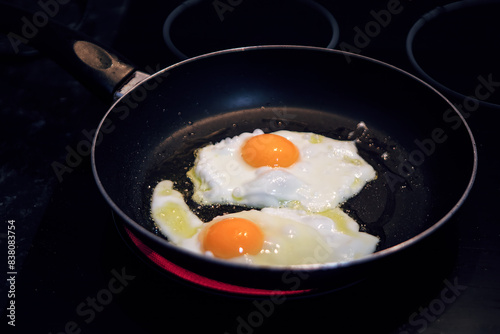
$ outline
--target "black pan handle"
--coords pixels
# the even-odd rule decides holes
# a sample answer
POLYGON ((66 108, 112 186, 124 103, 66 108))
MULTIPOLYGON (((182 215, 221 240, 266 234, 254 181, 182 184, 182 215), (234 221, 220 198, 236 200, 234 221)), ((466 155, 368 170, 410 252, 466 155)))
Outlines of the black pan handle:
POLYGON ((109 51, 83 34, 73 30, 50 19, 46 12, 31 13, 20 8, 0 2, 0 32, 5 34, 14 52, 19 52, 20 45, 25 44, 37 49, 43 54, 52 59, 71 74, 92 92, 107 102, 112 101, 117 90, 135 76, 136 68, 122 57, 109 51))

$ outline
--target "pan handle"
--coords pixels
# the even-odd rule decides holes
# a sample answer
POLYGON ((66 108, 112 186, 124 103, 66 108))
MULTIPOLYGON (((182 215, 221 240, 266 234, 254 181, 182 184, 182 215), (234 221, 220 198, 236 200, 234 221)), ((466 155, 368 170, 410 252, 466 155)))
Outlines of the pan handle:
POLYGON ((43 54, 52 59, 77 79, 93 93, 107 102, 111 102, 122 87, 130 86, 130 82, 139 81, 145 78, 145 74, 136 71, 135 67, 122 57, 109 51, 83 34, 73 30, 52 20, 43 12, 31 13, 15 6, 0 2, 0 33, 6 34, 8 40, 15 53, 19 52, 19 47, 23 44, 36 48, 43 54))

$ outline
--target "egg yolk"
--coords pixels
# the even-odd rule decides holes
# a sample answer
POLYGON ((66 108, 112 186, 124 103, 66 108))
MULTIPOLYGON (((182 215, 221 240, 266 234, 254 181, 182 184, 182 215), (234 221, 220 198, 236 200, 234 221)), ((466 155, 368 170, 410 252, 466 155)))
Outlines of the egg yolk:
POLYGON ((204 251, 210 251, 215 257, 220 258, 227 259, 239 256, 245 254, 250 254, 254 255, 260 252, 262 248, 264 240, 264 236, 261 230, 256 224, 249 220, 241 218, 227 218, 213 224, 208 229, 203 237, 202 243, 204 251))
POLYGON ((299 150, 291 141, 281 136, 273 134, 262 134, 250 138, 243 146, 241 151, 243 160, 253 167, 260 167, 264 166, 277 167, 288 167, 297 161, 299 157, 299 150))

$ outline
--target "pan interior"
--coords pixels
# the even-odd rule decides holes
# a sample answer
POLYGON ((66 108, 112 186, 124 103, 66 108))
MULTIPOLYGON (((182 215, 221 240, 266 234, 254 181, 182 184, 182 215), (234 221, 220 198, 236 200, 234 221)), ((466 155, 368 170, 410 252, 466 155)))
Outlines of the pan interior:
MULTIPOLYGON (((377 236, 381 239, 378 250, 393 246, 401 239, 386 236, 387 233, 396 233, 404 225, 406 235, 415 235, 431 223, 428 219, 430 193, 424 183, 424 177, 419 170, 403 181, 393 185, 388 183, 385 175, 397 170, 398 159, 408 155, 401 146, 388 135, 376 129, 362 126, 360 120, 352 119, 333 113, 310 109, 288 107, 284 108, 274 108, 272 113, 262 107, 227 113, 208 118, 185 127, 173 133, 155 149, 148 165, 144 184, 139 197, 143 207, 149 207, 153 189, 158 182, 165 179, 174 180, 175 188, 182 193, 191 210, 206 223, 218 215, 252 209, 248 207, 228 205, 200 206, 191 199, 193 191, 192 183, 185 173, 193 166, 196 150, 208 144, 217 142, 227 137, 232 137, 258 128, 270 132, 284 129, 292 131, 312 132, 340 140, 356 140, 359 154, 377 170, 378 178, 367 185, 360 194, 344 203, 341 207, 360 224, 361 230, 377 236), (288 118, 275 116, 285 114, 288 118), (241 119, 245 121, 234 122, 241 119)), ((144 211, 140 221, 160 235, 153 222, 149 213, 144 211)))
POLYGON ((380 237, 379 250, 385 249, 412 238, 432 226, 454 208, 469 184, 474 164, 474 156, 469 133, 447 101, 428 86, 408 75, 386 65, 352 56, 348 64, 343 54, 332 51, 297 49, 264 49, 252 51, 225 53, 184 63, 150 79, 116 104, 106 116, 107 127, 102 126, 97 135, 103 138, 95 148, 95 168, 103 189, 115 207, 131 220, 158 235, 150 215, 150 201, 153 188, 162 179, 175 180, 177 189, 185 193, 188 204, 205 221, 216 215, 246 208, 226 206, 199 208, 190 201, 191 186, 185 174, 194 161, 194 149, 258 128, 268 132, 284 129, 295 131, 310 131, 336 139, 357 139, 359 153, 378 171, 378 178, 366 186, 359 195, 343 203, 343 209, 361 224, 363 230, 380 237), (367 131, 357 127, 360 122, 366 123, 367 131))

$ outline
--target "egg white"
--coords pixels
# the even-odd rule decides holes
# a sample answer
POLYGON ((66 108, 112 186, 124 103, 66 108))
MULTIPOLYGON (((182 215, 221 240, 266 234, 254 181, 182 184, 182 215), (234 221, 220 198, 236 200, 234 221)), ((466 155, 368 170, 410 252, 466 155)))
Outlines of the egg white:
POLYGON ((170 241, 180 247, 197 254, 213 257, 211 252, 202 252, 200 234, 205 228, 223 219, 231 217, 238 217, 250 220, 259 226, 264 235, 264 245, 260 253, 253 255, 246 254, 226 260, 233 262, 264 266, 283 266, 350 261, 365 256, 374 252, 379 239, 369 234, 359 231, 359 225, 351 218, 338 208, 319 214, 310 213, 302 210, 295 210, 287 208, 265 208, 261 210, 250 210, 216 217, 210 222, 205 224, 193 213, 182 199, 182 195, 174 189, 172 181, 162 181, 154 189, 151 206, 152 216, 161 233, 165 235, 170 241), (176 211, 172 215, 172 207, 176 211))
POLYGON ((244 211, 214 218, 213 222, 232 217, 236 217, 248 219, 258 225, 264 233, 264 246, 260 253, 255 255, 246 254, 232 259, 232 261, 257 265, 272 266, 282 266, 312 264, 319 264, 350 261, 373 253, 379 240, 377 237, 359 231, 359 225, 339 209, 335 210, 341 222, 336 222, 328 217, 322 215, 308 213, 304 211, 285 208, 265 208, 261 210, 244 211))
POLYGON ((154 189, 151 202, 151 216, 160 232, 168 238, 171 242, 180 246, 187 240, 190 240, 196 234, 197 234, 203 223, 189 208, 185 202, 182 194, 173 188, 173 182, 169 180, 165 180, 158 183, 154 189))
POLYGON ((227 138, 215 144, 206 146, 197 151, 194 167, 187 173, 194 185, 193 199, 200 204, 223 204, 244 205, 256 208, 273 207, 292 207, 314 212, 319 212, 334 208, 355 195, 369 182, 376 178, 376 171, 358 153, 354 141, 341 141, 311 133, 295 132, 282 130, 273 133, 289 139, 299 150, 299 158, 297 162, 286 168, 259 167, 255 168, 247 164, 241 156, 241 148, 248 139, 264 133, 262 130, 258 129, 251 133, 243 133, 232 138, 227 138))

